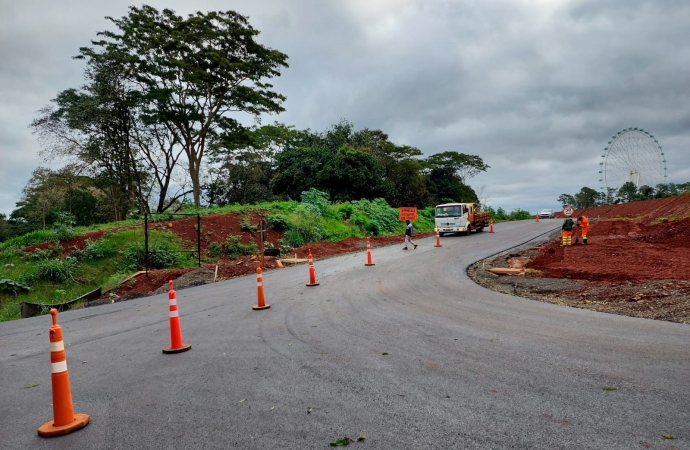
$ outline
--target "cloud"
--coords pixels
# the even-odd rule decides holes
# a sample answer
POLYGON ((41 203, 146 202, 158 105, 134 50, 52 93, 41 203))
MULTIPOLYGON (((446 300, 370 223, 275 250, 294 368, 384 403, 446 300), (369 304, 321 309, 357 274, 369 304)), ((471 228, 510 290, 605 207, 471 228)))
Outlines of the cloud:
MULTIPOLYGON (((154 7, 168 7, 180 14, 230 8, 250 17, 250 23, 261 32, 259 41, 288 54, 290 67, 273 84, 288 97, 283 114, 263 119, 321 131, 345 117, 358 128, 383 129, 394 142, 416 146, 427 155, 450 149, 480 155, 492 168, 469 182, 476 187, 485 185, 493 207, 536 209, 559 207, 556 200, 561 193, 575 194, 583 185, 599 189, 599 160, 609 137, 626 127, 642 127, 655 135, 663 147, 669 166, 669 181, 690 182, 690 112, 688 68, 690 64, 690 5, 687 1, 599 0, 546 1, 486 0, 473 2, 405 0, 282 1, 270 4, 246 0, 229 2, 207 0, 191 4, 182 1, 150 2, 154 7)), ((91 2, 74 0, 67 2, 3 2, 0 6, 0 59, 0 116, 3 122, 0 138, 0 162, 4 183, 0 200, 0 212, 10 213, 32 171, 39 147, 27 127, 37 111, 62 89, 80 85, 82 66, 69 58, 110 24, 102 16, 123 16, 129 3, 117 0, 91 2)))

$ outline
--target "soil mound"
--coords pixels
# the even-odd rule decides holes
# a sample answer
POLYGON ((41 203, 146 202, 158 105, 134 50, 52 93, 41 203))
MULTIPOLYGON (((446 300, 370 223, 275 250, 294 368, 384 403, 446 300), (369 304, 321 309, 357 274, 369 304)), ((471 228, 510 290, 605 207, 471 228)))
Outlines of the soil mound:
POLYGON ((574 233, 572 246, 562 247, 559 232, 554 233, 549 242, 518 254, 497 257, 474 266, 468 272, 477 282, 489 288, 541 301, 606 312, 685 323, 690 323, 690 197, 690 192, 676 197, 605 206, 577 211, 575 215, 587 215, 590 220, 588 244, 584 245, 579 232, 574 233), (485 273, 488 267, 516 267, 523 263, 528 276, 504 280, 485 273))

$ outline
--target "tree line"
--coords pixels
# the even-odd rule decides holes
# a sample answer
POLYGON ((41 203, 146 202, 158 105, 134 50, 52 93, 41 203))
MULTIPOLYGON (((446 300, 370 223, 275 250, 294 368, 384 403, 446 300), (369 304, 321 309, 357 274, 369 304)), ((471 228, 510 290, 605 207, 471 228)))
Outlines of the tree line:
POLYGON ((159 10, 145 5, 129 8, 128 15, 119 19, 107 17, 115 31, 104 31, 74 58, 85 61, 84 85, 60 91, 31 124, 46 160, 66 162, 59 171, 40 167, 34 171, 10 217, 0 216, 0 240, 54 224, 66 212, 77 226, 116 221, 150 212, 178 211, 185 203, 199 207, 282 199, 296 199, 309 188, 319 189, 336 201, 383 198, 392 206, 425 206, 446 201, 477 201, 477 195, 466 181, 489 168, 479 156, 449 150, 423 159, 421 149, 391 142, 383 130, 357 130, 345 119, 325 131, 299 130, 285 124, 260 125, 260 116, 282 112, 285 99, 269 82, 288 67, 286 54, 256 42, 259 32, 250 25, 247 18, 233 11, 197 13, 182 18, 169 9, 159 10), (255 118, 255 126, 245 127, 236 119, 243 114, 255 118))
POLYGON ((584 187, 577 193, 573 195, 567 194, 561 194, 557 200, 564 206, 569 205, 579 209, 612 204, 668 197, 678 195, 683 193, 690 189, 690 182, 684 183, 664 183, 658 184, 654 187, 643 185, 638 188, 636 184, 630 181, 625 183, 618 189, 608 188, 606 192, 602 192, 588 187, 584 187))

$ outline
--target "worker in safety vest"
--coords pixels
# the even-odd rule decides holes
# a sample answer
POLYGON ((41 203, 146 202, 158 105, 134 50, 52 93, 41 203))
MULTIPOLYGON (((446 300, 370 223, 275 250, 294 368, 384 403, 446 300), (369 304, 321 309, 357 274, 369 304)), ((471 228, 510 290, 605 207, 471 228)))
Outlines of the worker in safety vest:
POLYGON ((562 246, 570 246, 572 241, 572 234, 575 224, 572 218, 567 217, 564 222, 562 226, 562 246))
POLYGON ((583 240, 583 244, 587 244, 587 234, 589 227, 589 222, 586 216, 582 215, 583 216, 579 216, 577 221, 577 225, 580 229, 582 238, 583 240))

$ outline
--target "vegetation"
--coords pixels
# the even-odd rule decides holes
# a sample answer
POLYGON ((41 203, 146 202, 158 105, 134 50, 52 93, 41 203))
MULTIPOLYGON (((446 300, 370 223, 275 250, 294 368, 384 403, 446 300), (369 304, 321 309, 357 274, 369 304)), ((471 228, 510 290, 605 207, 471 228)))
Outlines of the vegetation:
POLYGON ((509 213, 504 210, 500 207, 495 210, 491 207, 485 209, 490 212, 491 216, 495 222, 513 221, 520 220, 526 220, 533 219, 533 216, 527 211, 523 210, 519 208, 514 210, 509 213))
MULTIPOLYGON (((87 240, 83 250, 72 250, 66 254, 54 233, 34 232, 0 243, 0 321, 19 318, 19 306, 22 301, 42 303, 73 299, 100 286, 107 290, 117 286, 125 276, 144 267, 143 221, 130 220, 97 227, 105 232, 102 238, 87 240), (40 248, 27 252, 26 247, 44 241, 40 248), (123 223, 130 227, 123 229, 123 223)), ((256 231, 248 217, 254 212, 261 212, 267 219, 268 227, 285 234, 280 245, 285 253, 306 243, 323 240, 337 241, 353 236, 403 234, 405 225, 398 220, 398 210, 382 199, 331 202, 328 194, 313 188, 301 193, 302 201, 276 201, 245 205, 238 204, 198 209, 189 204, 189 211, 204 214, 231 212, 240 215, 242 228, 251 233, 256 231)), ((180 253, 179 250, 197 249, 194 244, 180 239, 166 227, 154 227, 149 227, 150 268, 194 267, 197 263, 197 253, 180 253)), ((211 243, 202 258, 204 263, 211 263, 224 255, 234 258, 240 255, 256 254, 259 246, 253 241, 243 245, 238 235, 225 236, 223 244, 211 243)), ((419 209, 415 227, 419 232, 430 231, 434 228, 433 207, 419 209)), ((71 233, 78 235, 87 232, 89 228, 75 227, 71 233)), ((172 216, 163 213, 153 219, 169 221, 172 216)))
POLYGON ((677 183, 659 184, 655 188, 645 185, 638 187, 632 182, 627 182, 617 190, 610 188, 607 193, 600 192, 588 187, 584 187, 577 193, 573 195, 563 194, 557 200, 564 206, 569 205, 579 209, 624 202, 646 200, 656 198, 664 198, 682 194, 690 189, 690 182, 675 184, 677 183))
POLYGON ((85 61, 84 85, 63 90, 41 111, 31 125, 47 160, 67 160, 67 165, 57 171, 38 166, 25 188, 16 209, 8 217, 0 216, 0 242, 36 230, 54 229, 58 239, 68 239, 71 228, 144 217, 145 213, 177 212, 183 209, 299 199, 312 188, 326 193, 331 200, 339 202, 384 199, 389 205, 426 207, 446 201, 477 201, 476 192, 466 183, 489 166, 479 156, 453 151, 441 151, 425 159, 418 148, 393 143, 382 130, 357 130, 345 119, 321 133, 281 124, 245 127, 234 118, 237 112, 253 116, 258 124, 260 115, 281 112, 285 98, 267 82, 287 68, 287 55, 256 42, 259 31, 253 28, 246 17, 232 11, 197 12, 184 18, 167 9, 161 11, 145 5, 130 8, 128 14, 120 19, 108 17, 112 30, 100 32, 91 47, 81 47, 76 58, 85 61))

